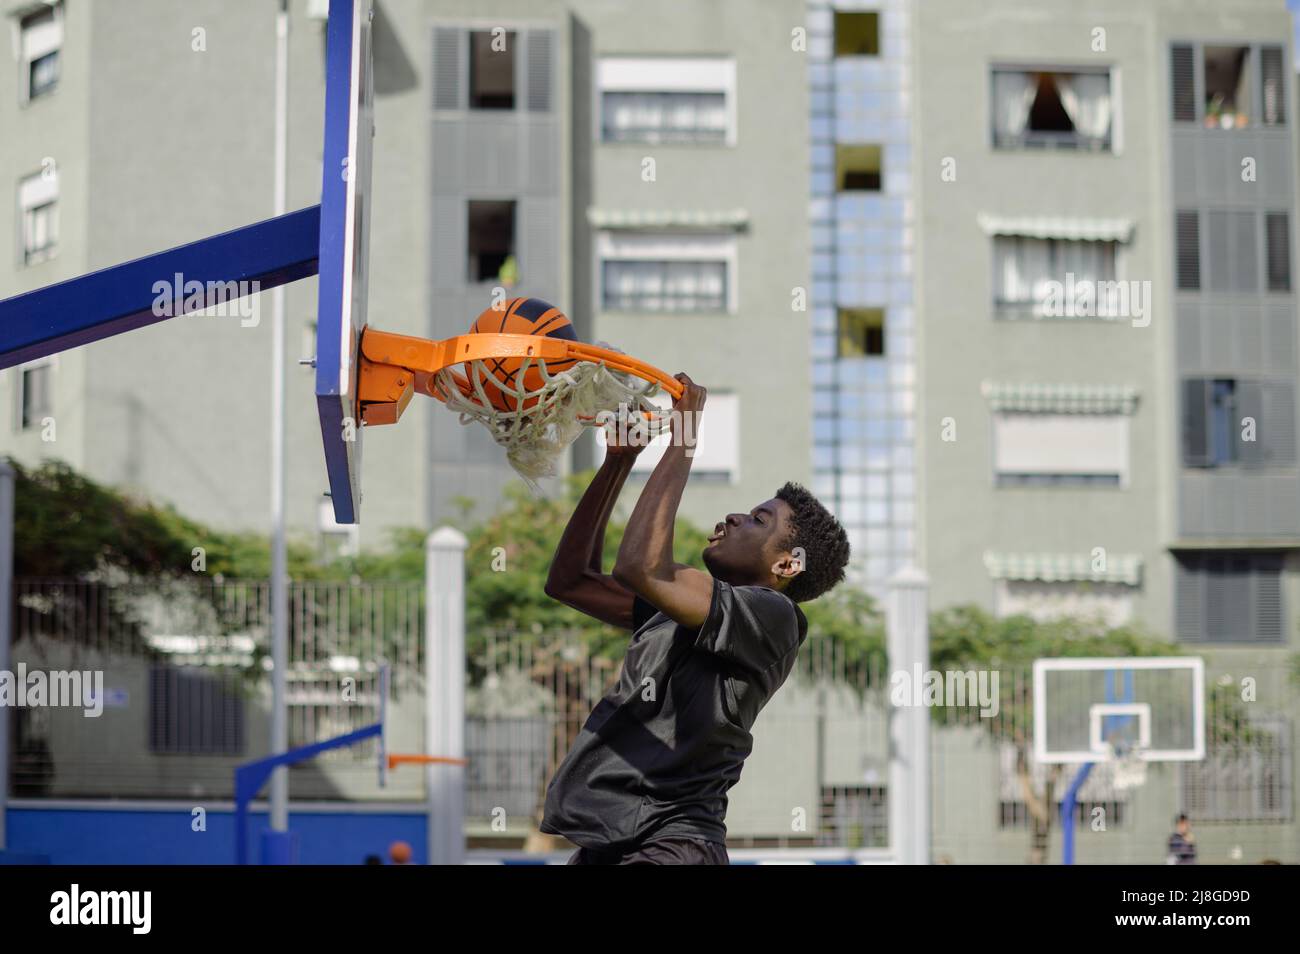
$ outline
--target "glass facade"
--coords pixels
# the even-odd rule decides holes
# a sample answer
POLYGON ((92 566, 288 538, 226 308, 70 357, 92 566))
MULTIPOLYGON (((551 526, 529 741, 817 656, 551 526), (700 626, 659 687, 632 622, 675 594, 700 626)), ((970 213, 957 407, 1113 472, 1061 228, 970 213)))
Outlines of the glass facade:
POLYGON ((913 298, 910 96, 910 0, 826 3, 810 0, 807 10, 812 162, 810 205, 813 244, 811 313, 813 375, 814 491, 835 512, 848 531, 853 552, 850 579, 880 598, 889 575, 917 559, 915 430, 916 358, 913 298), (872 330, 869 346, 846 347, 845 330, 863 322, 862 315, 883 315, 883 335, 872 330), (845 147, 860 147, 859 155, 879 156, 879 174, 845 177, 845 147))

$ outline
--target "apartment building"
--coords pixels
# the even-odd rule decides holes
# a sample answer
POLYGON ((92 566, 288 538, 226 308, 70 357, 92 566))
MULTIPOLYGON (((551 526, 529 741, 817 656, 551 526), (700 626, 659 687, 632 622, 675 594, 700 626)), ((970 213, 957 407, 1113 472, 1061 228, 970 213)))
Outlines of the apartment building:
MULTIPOLYGON (((644 9, 598 3, 381 1, 374 19, 376 126, 369 316, 375 327, 434 338, 464 332, 496 290, 545 298, 566 309, 583 338, 604 341, 710 387, 710 399, 685 514, 703 526, 768 497, 787 478, 809 482, 808 318, 791 301, 808 283, 806 76, 802 57, 790 49, 790 29, 803 15, 800 3, 667 3, 644 9)), ((17 60, 0 80, 0 166, 14 185, 13 228, 0 231, 0 295, 8 296, 272 215, 275 4, 168 3, 163 0, 40 0, 5 11, 17 60), (123 50, 149 51, 148 70, 123 50)), ((6 421, 0 448, 26 462, 53 457, 223 527, 260 529, 269 514, 270 301, 258 295, 249 314, 177 319, 8 372, 0 396, 6 421)), ((341 535, 350 543, 380 544, 387 526, 435 524, 472 502, 479 517, 492 512, 515 477, 486 431, 420 400, 396 427, 367 429, 364 445, 362 529, 341 535)), ((296 534, 333 536, 310 372, 296 363, 314 351, 315 285, 309 280, 288 287, 288 517, 296 534)), ((290 45, 289 209, 311 205, 319 199, 325 2, 293 0, 290 45)), ((602 454, 596 439, 584 437, 562 468, 593 466, 602 454)), ((657 454, 648 450, 637 471, 647 473, 657 454)))
MULTIPOLYGON (((1256 681, 1272 688, 1245 708, 1245 717, 1277 744, 1249 764, 1211 745, 1206 762, 1164 768, 1159 781, 1127 797, 1129 824, 1155 844, 1172 811, 1188 810, 1225 860, 1245 821, 1260 852, 1294 846, 1290 736, 1295 694, 1278 675, 1295 646, 1300 604, 1300 479, 1296 458, 1295 125, 1291 19, 1281 1, 1063 4, 927 2, 914 5, 916 268, 919 372, 920 550, 936 606, 975 602, 1001 615, 1087 615, 1142 628, 1171 642, 1170 654, 1205 654, 1213 678, 1234 701, 1256 681)), ((1128 860, 1132 845, 1100 839, 1098 852, 1128 860)), ((951 823, 945 836, 952 851, 977 834, 951 823)), ((1010 837, 1004 811, 991 844, 1010 837)), ((1002 766, 1004 799, 1014 792, 1002 766)))
POLYGON ((1290 552, 1300 538, 1295 450, 1295 303, 1292 290, 1295 151, 1289 101, 1289 18, 1281 4, 1242 2, 1229 14, 1205 3, 1154 4, 1137 20, 1106 21, 1104 4, 1074 20, 1033 16, 1018 4, 995 4, 977 13, 941 2, 918 9, 918 194, 921 220, 918 294, 923 303, 925 554, 939 604, 973 600, 1003 611, 1098 610, 1115 623, 1141 622, 1171 637, 1205 641, 1286 641, 1280 601, 1294 584, 1290 552))

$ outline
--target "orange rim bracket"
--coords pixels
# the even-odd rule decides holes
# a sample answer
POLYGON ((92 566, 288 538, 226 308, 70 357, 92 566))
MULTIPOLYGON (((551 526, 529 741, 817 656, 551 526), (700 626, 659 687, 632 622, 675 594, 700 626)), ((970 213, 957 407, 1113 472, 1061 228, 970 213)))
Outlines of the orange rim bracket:
POLYGON ((434 756, 418 754, 390 754, 387 758, 387 765, 390 770, 404 764, 444 764, 464 766, 468 766, 468 759, 442 756, 434 756))

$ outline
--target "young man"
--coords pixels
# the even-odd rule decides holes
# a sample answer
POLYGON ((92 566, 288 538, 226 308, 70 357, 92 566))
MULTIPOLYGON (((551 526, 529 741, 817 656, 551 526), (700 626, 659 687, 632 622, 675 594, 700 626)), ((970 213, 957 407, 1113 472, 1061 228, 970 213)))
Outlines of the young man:
MULTIPOLYGON (((846 534, 836 520, 803 488, 790 483, 748 513, 732 513, 717 525, 702 556, 708 573, 673 561, 674 522, 691 464, 684 441, 676 434, 645 486, 626 527, 612 575, 602 573, 601 558, 607 521, 640 447, 607 444, 607 457, 576 509, 559 544, 546 587, 546 594, 595 618, 634 631, 618 682, 594 709, 548 788, 541 831, 563 835, 579 846, 570 864, 727 864, 725 816, 728 793, 752 747, 751 729, 759 712, 788 676, 808 626, 797 603, 814 599, 842 580, 849 553, 846 534)), ((707 392, 679 374, 686 390, 675 406, 674 428, 703 409, 707 392)))

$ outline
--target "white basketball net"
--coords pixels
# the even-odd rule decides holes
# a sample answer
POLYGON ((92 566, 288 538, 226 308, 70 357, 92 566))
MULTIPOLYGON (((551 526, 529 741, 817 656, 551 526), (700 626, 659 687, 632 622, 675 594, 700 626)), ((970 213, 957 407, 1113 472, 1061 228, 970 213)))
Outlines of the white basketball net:
POLYGON ((465 366, 441 369, 435 376, 436 385, 446 397, 446 406, 458 414, 462 425, 474 420, 486 426, 498 444, 506 449, 508 462, 532 489, 537 490, 537 480, 556 475, 559 457, 587 426, 603 426, 611 415, 626 414, 639 422, 646 440, 656 437, 668 427, 668 413, 649 400, 660 391, 660 385, 631 374, 611 370, 602 363, 580 360, 564 371, 551 375, 544 361, 525 357, 514 377, 515 385, 504 385, 495 377, 482 359, 471 362, 475 373, 469 378, 475 394, 464 395, 453 374, 465 366), (483 383, 488 380, 507 397, 506 403, 517 409, 503 411, 494 407, 483 383), (534 363, 544 383, 536 390, 528 390, 523 382, 534 363), (523 404, 536 398, 536 403, 527 408, 523 404))
POLYGON ((1125 791, 1141 786, 1146 782, 1148 763, 1141 756, 1140 750, 1135 746, 1121 746, 1111 745, 1111 784, 1116 790, 1125 791))

